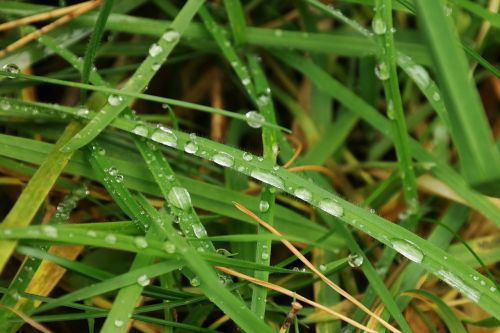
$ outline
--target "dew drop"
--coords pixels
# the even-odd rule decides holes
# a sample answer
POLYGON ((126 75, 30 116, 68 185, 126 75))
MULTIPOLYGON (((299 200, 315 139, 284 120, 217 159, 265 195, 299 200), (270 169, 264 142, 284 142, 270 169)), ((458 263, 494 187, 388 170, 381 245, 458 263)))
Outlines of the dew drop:
POLYGON ((266 260, 269 259, 269 253, 264 251, 264 252, 261 253, 261 258, 262 260, 266 260))
POLYGON ((281 29, 278 29, 274 30, 274 35, 277 37, 282 37, 283 35, 283 31, 281 29))
POLYGON ((53 238, 57 238, 58 236, 58 230, 54 226, 48 225, 44 225, 42 228, 42 232, 48 237, 53 238))
POLYGON ((213 157, 213 161, 217 164, 226 167, 232 167, 234 164, 234 158, 230 154, 223 152, 218 152, 220 153, 216 153, 213 157))
POLYGON ((187 143, 186 144, 184 147, 184 151, 190 154, 195 154, 198 150, 198 146, 195 142, 191 141, 187 143))
POLYGON ((393 239, 395 240, 391 240, 392 247, 398 252, 400 253, 407 258, 417 263, 421 263, 423 259, 424 256, 422 252, 419 247, 415 244, 409 241, 401 239, 393 239))
POLYGON ((262 199, 259 203, 259 211, 265 213, 263 212, 267 212, 269 210, 269 206, 270 206, 268 202, 263 200, 262 199))
POLYGON ((138 125, 131 131, 135 134, 140 136, 144 136, 144 137, 148 136, 148 128, 146 126, 140 125, 138 125))
POLYGON ((441 98, 439 93, 438 92, 434 92, 432 97, 435 102, 436 100, 436 102, 440 100, 441 98))
POLYGON ((192 228, 194 233, 197 238, 202 238, 207 236, 207 234, 206 229, 202 226, 204 225, 193 224, 192 228))
POLYGON ((193 277, 190 281, 191 286, 196 287, 200 286, 201 283, 198 277, 193 277))
POLYGON ((151 45, 149 49, 149 54, 151 57, 155 57, 159 55, 163 50, 161 46, 155 43, 151 45))
POLYGON ((325 272, 327 268, 327 266, 323 264, 322 263, 319 267, 320 271, 325 272))
POLYGON ((119 95, 109 95, 108 98, 108 103, 113 106, 117 106, 121 104, 123 102, 123 98, 119 95))
POLYGON ((246 86, 250 84, 251 82, 252 81, 248 78, 244 78, 242 81, 242 84, 246 86))
POLYGON ((104 240, 106 240, 104 241, 110 244, 115 244, 117 239, 115 235, 111 234, 107 234, 109 235, 106 235, 104 240))
POLYGON ((343 208, 334 201, 330 199, 324 199, 319 202, 318 206, 319 208, 327 213, 336 217, 340 217, 344 214, 343 208))
POLYGON ((97 235, 97 233, 93 230, 88 230, 86 234, 90 237, 91 237, 95 238, 97 235))
POLYGON ((116 319, 114 322, 115 327, 122 327, 124 325, 124 321, 122 320, 116 319))
POLYGON ((143 237, 136 237, 134 240, 135 245, 139 248, 142 249, 146 248, 148 247, 148 243, 146 239, 143 237))
POLYGON ((251 127, 254 128, 260 128, 265 121, 265 117, 256 111, 250 111, 245 114, 247 124, 251 127))
POLYGON ((151 65, 151 69, 156 72, 157 71, 161 68, 161 64, 159 63, 155 63, 151 65))
POLYGON ((387 30, 387 28, 385 22, 379 17, 375 17, 372 21, 372 29, 375 34, 380 35, 384 34, 387 30))
POLYGON ((441 278, 441 279, 449 285, 458 290, 463 294, 473 301, 477 303, 479 301, 480 295, 478 291, 473 288, 469 286, 460 278, 456 276, 452 273, 444 270, 440 270, 435 273, 441 278))
MULTIPOLYGON (((20 69, 19 68, 16 64, 10 63, 11 64, 7 64, 2 67, 2 70, 5 71, 10 74, 18 74, 20 73, 20 69)), ((6 77, 11 78, 15 78, 15 75, 9 75, 6 77)))
POLYGON ((253 155, 251 153, 245 152, 243 154, 243 160, 247 161, 248 162, 252 160, 253 159, 253 155))
POLYGON ((0 103, 0 108, 5 111, 7 111, 11 108, 11 104, 6 100, 2 100, 0 103))
POLYGON ((167 253, 172 254, 174 253, 176 249, 175 245, 171 242, 170 241, 166 241, 163 245, 163 248, 167 253))
POLYGON ((375 73, 378 79, 382 81, 389 79, 390 75, 389 69, 386 63, 384 62, 380 63, 375 66, 375 73))
POLYGON ((284 184, 281 178, 266 171, 260 170, 255 170, 251 171, 250 176, 258 180, 275 187, 280 189, 284 189, 284 184))
POLYGON ((409 71, 409 76, 412 77, 412 78, 419 87, 427 87, 430 83, 430 78, 428 73, 426 69, 423 67, 419 65, 414 65, 407 68, 408 73, 409 71))
POLYGON ((176 147, 177 145, 177 138, 175 134, 170 130, 164 127, 161 127, 154 131, 150 139, 161 144, 166 145, 172 147, 176 147))
POLYGON ((80 107, 82 108, 78 108, 77 112, 76 110, 76 115, 80 117, 84 117, 88 116, 90 112, 88 108, 84 107, 80 107))
POLYGON ((185 211, 190 209, 191 205, 191 198, 189 193, 186 188, 175 186, 174 185, 168 194, 167 198, 169 203, 174 206, 185 211))
POLYGON ((142 274, 144 275, 139 276, 137 280, 137 282, 140 286, 144 287, 150 284, 150 280, 146 274, 142 274))
POLYGON ((304 188, 298 188, 294 190, 293 194, 297 197, 304 201, 308 202, 311 200, 312 196, 311 192, 308 190, 304 188))
POLYGON ((180 37, 180 33, 177 31, 172 29, 168 29, 162 36, 165 41, 169 43, 172 43, 178 41, 180 37))
POLYGON ((363 264, 364 260, 364 257, 360 255, 356 254, 350 254, 348 257, 348 263, 350 267, 359 267, 363 264))

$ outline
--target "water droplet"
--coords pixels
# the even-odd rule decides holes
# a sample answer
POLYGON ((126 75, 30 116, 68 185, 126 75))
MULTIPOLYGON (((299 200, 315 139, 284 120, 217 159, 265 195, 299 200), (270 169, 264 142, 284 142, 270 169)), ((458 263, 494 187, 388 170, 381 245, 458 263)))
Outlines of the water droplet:
POLYGON ((117 239, 115 235, 111 234, 107 234, 109 235, 106 235, 104 240, 106 240, 104 241, 110 244, 115 244, 117 239))
POLYGON ((426 69, 423 67, 419 65, 412 65, 414 66, 410 66, 406 69, 409 73, 409 75, 415 82, 419 87, 423 87, 423 88, 427 87, 430 83, 430 78, 428 73, 426 69))
POLYGON ((265 120, 264 116, 259 113, 255 111, 250 111, 245 114, 247 124, 251 127, 254 128, 260 128, 265 121, 265 120))
POLYGON ((117 106, 121 104, 123 102, 123 98, 119 95, 109 95, 108 98, 108 103, 113 106, 117 106))
POLYGON ((375 34, 380 35, 384 34, 386 32, 387 28, 385 22, 379 17, 375 17, 372 21, 372 29, 375 34))
POLYGON ((226 167, 232 167, 234 164, 234 158, 230 154, 223 152, 218 152, 220 153, 216 153, 213 157, 213 161, 217 164, 226 167))
POLYGON ((199 238, 206 237, 207 235, 206 229, 200 224, 193 224, 192 227, 194 233, 197 238, 199 238))
POLYGON ((294 195, 304 201, 308 202, 311 200, 312 196, 311 192, 308 190, 304 188, 297 188, 293 193, 294 195))
POLYGON ((319 202, 318 206, 319 208, 327 213, 336 217, 341 217, 343 214, 343 208, 334 201, 330 199, 324 199, 319 202))
MULTIPOLYGON (((18 74, 20 73, 20 69, 19 68, 16 64, 10 63, 11 64, 7 64, 2 67, 2 70, 5 71, 10 74, 18 74)), ((9 75, 6 77, 11 78, 15 78, 15 76, 13 75, 9 75)))
POLYGON ((193 277, 190 281, 191 286, 196 287, 200 286, 201 283, 198 277, 193 277))
POLYGON ((250 78, 245 78, 242 80, 242 84, 245 85, 245 86, 250 84, 251 82, 250 78))
POLYGON ((274 35, 277 37, 282 37, 283 35, 283 31, 280 29, 275 29, 274 31, 274 35))
POLYGON ((5 111, 7 111, 11 108, 11 104, 6 100, 2 100, 0 103, 0 108, 5 111))
POLYGON ((250 176, 258 180, 275 187, 280 189, 284 189, 284 184, 281 178, 266 171, 260 170, 255 170, 251 171, 250 176))
POLYGON ((268 260, 269 258, 269 253, 264 251, 264 252, 261 253, 261 259, 264 260, 268 260))
POLYGON ((163 248, 167 253, 172 254, 174 253, 176 249, 175 245, 171 242, 170 241, 166 241, 163 245, 163 248))
POLYGON ((325 272, 327 268, 327 266, 323 264, 322 263, 319 267, 320 271, 325 272))
POLYGON ((162 36, 165 41, 169 43, 175 42, 179 40, 180 36, 180 33, 177 31, 172 29, 168 29, 162 36))
POLYGON ((400 253, 407 258, 417 263, 421 263, 423 259, 424 256, 422 252, 418 247, 417 245, 409 241, 401 239, 393 239, 395 240, 391 240, 392 247, 398 252, 400 253))
POLYGON ((88 232, 87 230, 87 236, 92 237, 97 237, 97 233, 93 230, 89 230, 88 232))
POLYGON ((348 257, 348 263, 350 267, 359 267, 363 264, 364 260, 364 257, 360 255, 356 254, 350 254, 348 257))
POLYGON ((176 207, 185 211, 190 209, 191 207, 191 198, 189 193, 186 188, 175 186, 174 185, 168 194, 167 198, 170 204, 176 207))
POLYGON ((268 211, 270 205, 269 204, 267 201, 261 200, 259 203, 259 211, 264 213, 268 211))
POLYGON ((152 140, 161 144, 166 145, 172 147, 176 147, 177 145, 177 138, 175 134, 170 130, 164 127, 160 127, 159 129, 155 130, 151 137, 152 140))
POLYGON ((134 240, 136 246, 139 248, 143 249, 148 247, 148 243, 146 239, 143 237, 136 237, 134 240))
POLYGON ((247 161, 251 161, 253 159, 253 155, 250 153, 247 152, 243 153, 243 160, 247 161))
POLYGON ((157 71, 161 68, 161 64, 159 63, 155 63, 151 65, 151 69, 156 72, 157 71))
POLYGON ((496 287, 492 286, 491 288, 490 286, 490 291, 493 292, 495 292, 497 290, 496 287))
POLYGON ((155 57, 159 55, 163 50, 161 46, 155 43, 151 45, 149 49, 149 54, 151 57, 155 57))
POLYGON ((438 92, 434 92, 432 97, 434 101, 439 101, 441 98, 439 93, 438 92))
POLYGON ((118 319, 114 321, 115 328, 116 327, 122 327, 124 325, 124 321, 122 320, 118 320, 118 319))
POLYGON ((383 81, 389 79, 390 75, 389 68, 385 62, 384 62, 377 64, 375 67, 375 73, 378 78, 379 79, 383 81))
POLYGON ((142 274, 144 275, 139 276, 137 280, 137 282, 140 286, 144 287, 150 284, 150 280, 146 274, 142 274))
POLYGON ((82 108, 78 108, 77 112, 76 110, 76 115, 80 117, 84 117, 88 116, 90 112, 88 108, 84 107, 80 107, 82 108))
POLYGON ((46 225, 42 226, 42 232, 48 237, 53 238, 57 238, 58 236, 58 229, 53 226, 49 225, 46 225))
POLYGON ((186 144, 184 147, 184 151, 191 154, 195 154, 198 150, 198 146, 195 142, 191 141, 187 143, 186 144))
POLYGON ((132 133, 133 133, 140 136, 144 136, 144 137, 148 136, 148 128, 145 126, 141 125, 137 125, 132 131, 132 133))
POLYGON ((270 100, 270 97, 266 94, 262 94, 258 96, 257 101, 260 106, 266 105, 270 100))
POLYGON ((473 288, 469 286, 460 278, 454 275, 453 273, 442 270, 435 272, 444 282, 460 291, 460 292, 473 301, 477 303, 479 301, 480 295, 478 291, 473 288))

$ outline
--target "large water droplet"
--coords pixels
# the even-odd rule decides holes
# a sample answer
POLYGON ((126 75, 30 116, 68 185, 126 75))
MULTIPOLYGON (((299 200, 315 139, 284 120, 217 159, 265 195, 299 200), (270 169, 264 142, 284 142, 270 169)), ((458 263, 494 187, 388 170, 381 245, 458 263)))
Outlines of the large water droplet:
POLYGON ((117 106, 121 104, 123 102, 123 98, 119 95, 109 95, 108 98, 108 103, 113 106, 117 106))
POLYGON ((251 127, 254 128, 260 128, 265 121, 265 120, 264 116, 259 113, 255 111, 250 111, 245 114, 247 124, 251 127))
POLYGON ((170 241, 166 241, 163 245, 163 248, 167 253, 172 254, 174 253, 176 249, 175 245, 171 242, 170 241))
POLYGON ((387 28, 385 22, 379 17, 375 17, 372 21, 372 28, 374 33, 378 35, 384 34, 387 30, 387 28))
POLYGON ((149 49, 149 54, 151 57, 155 57, 159 55, 163 50, 161 46, 155 43, 151 45, 149 49))
POLYGON ((146 274, 142 274, 144 275, 139 276, 137 280, 137 282, 140 286, 144 287, 150 284, 150 280, 146 274))
POLYGON ((462 279, 456 276, 452 273, 444 270, 439 270, 436 274, 446 283, 454 288, 458 290, 467 297, 473 301, 477 303, 480 298, 480 292, 466 284, 462 279))
POLYGON ((364 260, 364 257, 360 255, 356 254, 350 254, 348 257, 348 262, 349 266, 354 267, 359 267, 363 264, 364 260))
POLYGON ((381 62, 375 66, 375 73, 378 78, 379 79, 383 81, 389 79, 390 75, 390 73, 389 68, 385 62, 381 62))
POLYGON ((395 240, 391 240, 392 247, 398 252, 400 253, 407 258, 417 263, 421 263, 424 257, 423 253, 417 245, 409 241, 401 239, 393 239, 395 240))
POLYGON ((191 205, 191 198, 189 193, 186 189, 182 187, 174 186, 170 191, 168 194, 167 198, 170 204, 176 207, 185 211, 190 209, 191 205))
POLYGON ((311 200, 312 196, 311 192, 308 190, 304 188, 298 188, 293 192, 294 196, 295 196, 307 202, 308 202, 311 200))
POLYGON ((177 41, 180 37, 180 33, 177 31, 173 29, 168 29, 162 36, 165 41, 169 43, 172 43, 177 41))
POLYGON ((258 180, 275 187, 282 189, 284 189, 284 184, 281 178, 266 171, 260 170, 255 170, 251 171, 250 176, 258 180))
MULTIPOLYGON (((20 73, 20 69, 19 68, 16 64, 10 63, 11 64, 7 64, 2 67, 2 70, 5 71, 10 74, 18 74, 20 73)), ((15 76, 13 75, 9 75, 6 77, 11 78, 15 78, 15 76)))
POLYGON ((131 132, 137 135, 147 137, 149 133, 148 132, 148 128, 145 126, 141 125, 137 125, 131 132))
POLYGON ((215 163, 225 167, 230 167, 234 165, 234 158, 230 154, 223 152, 218 152, 220 153, 216 153, 213 157, 213 160, 215 163))
POLYGON ((175 134, 170 130, 164 127, 161 127, 154 131, 154 132, 151 137, 152 140, 162 144, 165 145, 172 147, 176 147, 177 145, 177 138, 175 134))
POLYGON ((343 208, 334 201, 330 199, 324 199, 319 202, 318 207, 322 210, 329 214, 337 217, 341 217, 343 214, 343 208))
POLYGON ((134 242, 137 247, 143 249, 148 247, 148 243, 146 239, 143 237, 139 237, 141 236, 134 238, 134 242))
POLYGON ((419 87, 427 87, 430 83, 430 77, 426 69, 423 67, 419 65, 414 65, 406 68, 409 73, 409 76, 412 77, 412 78, 419 87))
POLYGON ((265 201, 266 200, 261 200, 259 203, 259 211, 265 213, 263 212, 267 212, 269 209, 269 202, 265 201))
POLYGON ((191 141, 187 143, 186 144, 184 147, 184 151, 190 154, 195 154, 198 150, 198 146, 195 142, 191 141))
POLYGON ((53 238, 57 238, 58 236, 58 229, 53 226, 49 225, 46 225, 42 226, 42 232, 48 237, 53 238))
POLYGON ((207 236, 207 234, 206 229, 202 226, 204 225, 193 224, 192 228, 194 233, 197 238, 202 238, 207 236))

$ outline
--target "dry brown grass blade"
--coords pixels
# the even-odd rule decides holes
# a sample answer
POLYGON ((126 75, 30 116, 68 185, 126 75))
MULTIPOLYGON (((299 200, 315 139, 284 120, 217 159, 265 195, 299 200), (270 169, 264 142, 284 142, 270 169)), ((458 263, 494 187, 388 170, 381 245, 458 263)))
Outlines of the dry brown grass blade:
POLYGON ((295 161, 302 151, 303 149, 303 145, 301 141, 291 135, 286 135, 286 138, 290 141, 295 145, 295 150, 292 156, 283 166, 283 168, 287 168, 295 161))
MULTIPOLYGON (((365 306, 354 297, 337 285, 323 274, 306 258, 305 258, 295 246, 287 240, 281 239, 280 241, 300 260, 324 282, 341 295, 350 301, 371 317, 375 319, 381 324, 394 333, 401 333, 400 331, 365 306)), ((261 219, 251 211, 241 204, 234 202, 235 207, 250 217, 275 235, 282 236, 280 232, 270 225, 261 219)))
POLYGON ((302 307, 301 303, 296 302, 292 302, 291 307, 280 329, 279 333, 286 333, 289 328, 290 327, 293 320, 302 307))
POLYGON ((68 22, 74 18, 83 14, 91 10, 100 5, 101 0, 97 0, 90 2, 84 6, 81 6, 75 10, 53 22, 35 31, 24 36, 13 43, 9 45, 4 49, 0 51, 0 58, 10 53, 32 41, 38 38, 44 34, 51 31, 60 26, 68 22))
POLYGON ((0 303, 0 307, 6 308, 7 309, 15 314, 23 320, 28 324, 39 331, 45 333, 53 333, 53 332, 27 315, 20 311, 6 306, 1 304, 0 303))
POLYGON ((231 275, 248 281, 266 288, 271 289, 288 296, 296 299, 302 302, 324 311, 348 323, 357 328, 367 332, 373 333, 377 333, 377 332, 355 321, 348 317, 325 306, 311 300, 303 296, 283 287, 264 281, 255 278, 233 270, 225 267, 217 266, 215 267, 221 271, 231 275))
POLYGON ((8 30, 16 27, 25 25, 30 24, 36 22, 47 20, 64 15, 65 15, 78 9, 89 5, 89 3, 93 3, 95 1, 87 1, 81 3, 61 8, 25 17, 10 21, 0 24, 0 31, 8 30))

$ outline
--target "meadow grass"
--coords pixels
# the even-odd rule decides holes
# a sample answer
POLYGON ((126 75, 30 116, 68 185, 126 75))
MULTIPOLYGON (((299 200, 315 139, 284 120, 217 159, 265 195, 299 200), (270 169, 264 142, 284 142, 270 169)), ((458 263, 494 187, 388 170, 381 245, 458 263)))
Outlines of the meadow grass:
POLYGON ((496 138, 498 98, 493 91, 500 74, 494 62, 498 41, 493 37, 500 24, 500 16, 487 1, 344 0, 332 4, 315 0, 239 2, 103 0, 73 8, 97 7, 82 16, 62 1, 50 5, 5 1, 0 7, 0 17, 10 24, 0 45, 3 49, 24 35, 34 34, 35 40, 0 57, 0 163, 4 220, 0 225, 0 331, 85 332, 232 332, 240 329, 246 332, 440 332, 482 332, 499 328, 500 300, 497 263, 500 259, 499 154, 496 138), (36 29, 59 17, 68 22, 48 32, 36 29))

